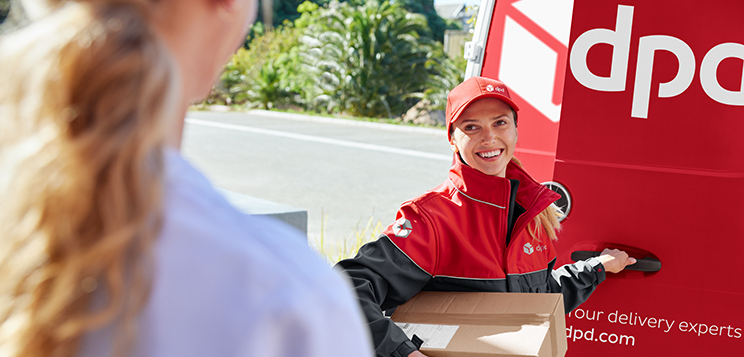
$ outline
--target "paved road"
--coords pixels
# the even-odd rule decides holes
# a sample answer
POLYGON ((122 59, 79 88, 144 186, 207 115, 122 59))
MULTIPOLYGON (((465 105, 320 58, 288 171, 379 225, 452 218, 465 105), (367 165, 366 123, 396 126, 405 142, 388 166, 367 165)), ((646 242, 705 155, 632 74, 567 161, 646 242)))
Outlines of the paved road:
POLYGON ((260 111, 246 113, 188 112, 182 149, 185 157, 208 176, 217 187, 308 210, 308 235, 312 244, 318 245, 322 229, 326 247, 340 245, 344 240, 353 241, 356 231, 361 231, 371 218, 385 226, 394 220, 399 204, 437 185, 444 180, 451 161, 451 153, 444 130, 417 128, 260 111), (324 228, 320 227, 323 216, 324 228))

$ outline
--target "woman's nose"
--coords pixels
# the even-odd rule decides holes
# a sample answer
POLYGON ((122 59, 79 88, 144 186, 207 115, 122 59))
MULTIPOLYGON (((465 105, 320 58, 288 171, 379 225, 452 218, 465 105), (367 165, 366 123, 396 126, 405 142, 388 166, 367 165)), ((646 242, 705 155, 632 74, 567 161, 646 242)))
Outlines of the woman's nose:
POLYGON ((492 142, 496 140, 497 136, 496 130, 490 127, 486 127, 484 131, 484 135, 483 140, 484 143, 488 143, 492 142))

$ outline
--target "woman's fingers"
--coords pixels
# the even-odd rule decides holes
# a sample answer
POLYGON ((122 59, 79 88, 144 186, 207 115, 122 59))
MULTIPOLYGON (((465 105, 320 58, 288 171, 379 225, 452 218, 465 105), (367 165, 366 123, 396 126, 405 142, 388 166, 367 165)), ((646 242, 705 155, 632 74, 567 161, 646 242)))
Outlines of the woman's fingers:
POLYGON ((634 264, 638 261, 635 258, 629 257, 627 253, 621 250, 615 249, 604 249, 601 254, 598 258, 605 268, 606 271, 613 273, 617 273, 623 270, 626 266, 634 264))

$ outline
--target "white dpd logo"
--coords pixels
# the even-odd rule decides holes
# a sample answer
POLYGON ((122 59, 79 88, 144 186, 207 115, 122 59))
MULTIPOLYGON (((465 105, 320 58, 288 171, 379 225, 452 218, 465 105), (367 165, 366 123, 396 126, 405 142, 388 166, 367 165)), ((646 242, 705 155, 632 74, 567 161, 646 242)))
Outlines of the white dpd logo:
MULTIPOLYGON (((589 89, 607 92, 625 92, 630 48, 634 6, 619 5, 616 22, 615 30, 597 28, 586 31, 577 38, 570 53, 570 69, 577 81, 589 89), (613 48, 610 77, 597 76, 589 70, 587 63, 587 54, 593 46, 601 43, 610 44, 613 48)), ((659 84, 658 98, 670 98, 679 95, 688 89, 692 82, 696 71, 696 59, 692 49, 681 39, 666 35, 651 35, 640 37, 631 112, 631 117, 647 119, 651 89, 651 84, 655 51, 662 50, 672 53, 679 62, 678 74, 671 81, 659 84)), ((728 42, 715 46, 706 53, 701 62, 699 75, 702 88, 710 98, 722 104, 737 106, 744 106, 744 87, 737 91, 727 90, 720 85, 717 78, 717 70, 720 63, 727 58, 744 59, 744 44, 728 42)))
POLYGON ((532 245, 528 242, 523 247, 525 253, 529 255, 531 255, 534 251, 534 249, 532 245))

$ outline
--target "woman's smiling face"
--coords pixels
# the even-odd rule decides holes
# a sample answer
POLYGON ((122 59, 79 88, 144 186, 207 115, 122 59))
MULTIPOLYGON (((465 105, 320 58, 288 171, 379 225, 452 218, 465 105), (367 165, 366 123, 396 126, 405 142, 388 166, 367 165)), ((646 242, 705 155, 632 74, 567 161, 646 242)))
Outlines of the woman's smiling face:
POLYGON ((466 108, 452 126, 453 130, 450 142, 453 151, 460 154, 465 163, 475 169, 488 175, 505 177, 506 167, 513 156, 518 136, 516 124, 514 120, 514 114, 511 107, 499 99, 486 97, 475 101, 466 108))

